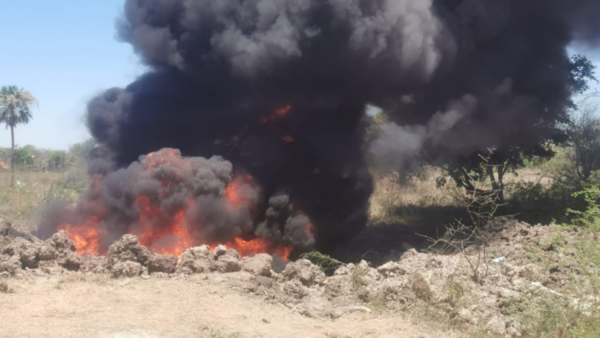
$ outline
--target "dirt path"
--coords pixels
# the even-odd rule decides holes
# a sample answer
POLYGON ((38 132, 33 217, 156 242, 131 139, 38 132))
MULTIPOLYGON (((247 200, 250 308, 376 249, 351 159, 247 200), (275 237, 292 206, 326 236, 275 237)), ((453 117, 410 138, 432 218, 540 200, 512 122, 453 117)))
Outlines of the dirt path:
POLYGON ((307 318, 293 313, 282 305, 269 304, 257 297, 247 296, 228 289, 222 285, 180 280, 146 280, 138 279, 127 282, 91 277, 86 280, 52 279, 26 281, 8 280, 15 293, 9 294, 0 293, 0 337, 187 337, 213 337, 217 338, 276 337, 288 338, 303 337, 341 338, 352 337, 433 337, 442 335, 447 338, 460 336, 447 332, 440 332, 391 315, 352 314, 334 321, 307 318))

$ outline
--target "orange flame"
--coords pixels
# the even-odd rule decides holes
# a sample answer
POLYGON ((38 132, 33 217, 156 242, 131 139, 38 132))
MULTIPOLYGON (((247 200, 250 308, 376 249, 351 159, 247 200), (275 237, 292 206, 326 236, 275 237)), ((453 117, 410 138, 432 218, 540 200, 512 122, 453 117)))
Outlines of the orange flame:
POLYGON ((250 184, 253 178, 251 175, 240 175, 234 178, 226 188, 226 197, 234 208, 238 208, 245 203, 249 203, 249 201, 242 195, 240 191, 243 186, 247 184, 250 184))
POLYGON ((106 253, 100 251, 100 236, 106 234, 106 229, 100 227, 97 219, 92 219, 82 225, 74 226, 67 224, 62 225, 58 227, 58 230, 62 230, 66 231, 68 236, 75 244, 77 248, 76 254, 83 255, 87 254, 95 256, 105 255, 106 253))
POLYGON ((291 105, 287 105, 287 106, 281 108, 277 110, 276 109, 275 115, 284 118, 282 117, 286 117, 291 110, 292 106, 291 105))
POLYGON ((140 244, 149 248, 153 251, 159 253, 178 257, 187 249, 194 246, 194 241, 185 224, 185 210, 178 211, 175 216, 171 218, 163 214, 158 206, 150 202, 149 198, 145 196, 141 196, 136 199, 136 203, 140 211, 140 218, 131 233, 137 235, 140 240, 140 244), (160 223, 160 227, 155 225, 160 223))
MULTIPOLYGON (((162 209, 159 202, 147 196, 141 195, 136 198, 133 203, 139 212, 129 233, 138 236, 141 245, 148 247, 153 252, 179 257, 184 251, 192 247, 205 244, 213 247, 220 243, 214 243, 198 237, 186 216, 188 212, 194 205, 194 199, 187 200, 187 204, 173 211, 167 212, 162 209)), ((109 233, 102 223, 105 212, 102 202, 99 198, 86 201, 77 206, 77 210, 86 215, 95 215, 78 224, 65 224, 58 226, 56 230, 65 230, 70 239, 74 241, 77 247, 77 253, 82 255, 86 254, 98 256, 107 254, 107 243, 103 240, 109 233)), ((148 170, 164 166, 171 166, 173 175, 160 180, 165 190, 175 181, 180 178, 183 170, 191 169, 191 163, 179 161, 180 153, 176 150, 163 149, 159 152, 149 154, 141 160, 141 164, 148 170)), ((287 260, 293 248, 266 239, 258 238, 251 240, 245 240, 238 236, 225 245, 229 248, 236 249, 242 256, 261 253, 277 254, 287 260)), ((247 196, 244 188, 253 184, 253 177, 249 175, 236 175, 226 188, 225 196, 232 208, 251 207, 254 200, 247 196)), ((91 186, 92 193, 101 196, 102 182, 103 176, 94 176, 91 186)), ((291 107, 287 107, 278 114, 287 114, 291 107)))
POLYGON ((292 105, 288 105, 281 108, 275 110, 272 114, 265 116, 262 117, 260 121, 263 125, 264 124, 271 122, 275 122, 288 116, 292 108, 292 105))
POLYGON ((234 249, 239 252, 241 256, 246 256, 250 254, 261 253, 277 254, 286 261, 289 257, 292 251, 292 247, 285 246, 281 245, 277 245, 267 240, 260 238, 255 239, 250 241, 246 241, 240 238, 236 238, 224 246, 234 249))

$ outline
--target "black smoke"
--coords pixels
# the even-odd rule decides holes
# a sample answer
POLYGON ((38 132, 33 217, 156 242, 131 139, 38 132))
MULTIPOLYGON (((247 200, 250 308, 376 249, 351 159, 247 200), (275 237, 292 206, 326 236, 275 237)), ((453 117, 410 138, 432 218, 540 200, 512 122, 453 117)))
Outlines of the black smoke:
POLYGON ((590 44, 598 43, 598 1, 518 0, 127 0, 118 27, 119 38, 130 44, 151 70, 125 89, 110 89, 90 102, 86 123, 100 146, 97 157, 90 165, 91 174, 105 174, 134 162, 139 156, 166 147, 179 149, 186 156, 224 156, 237 170, 250 173, 262 188, 263 206, 254 220, 255 232, 260 236, 283 239, 293 236, 295 223, 315 224, 317 245, 325 250, 350 238, 365 226, 372 181, 365 159, 369 145, 364 144, 364 109, 369 102, 388 110, 397 124, 386 127, 391 131, 369 148, 374 155, 387 158, 404 156, 406 151, 418 151, 424 142, 431 142, 445 154, 463 154, 491 146, 533 142, 556 132, 556 121, 564 120, 567 103, 572 93, 566 47, 575 40, 590 44), (288 105, 292 107, 285 117, 271 118, 277 110, 288 105))

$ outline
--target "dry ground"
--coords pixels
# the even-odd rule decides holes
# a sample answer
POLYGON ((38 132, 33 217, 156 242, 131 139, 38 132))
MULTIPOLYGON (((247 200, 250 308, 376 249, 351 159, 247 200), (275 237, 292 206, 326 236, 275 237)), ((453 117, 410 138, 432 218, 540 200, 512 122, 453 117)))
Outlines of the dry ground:
POLYGON ((311 319, 291 312, 283 306, 268 303, 261 299, 233 291, 217 281, 210 282, 199 278, 184 280, 137 279, 124 281, 114 280, 99 276, 79 277, 64 277, 49 279, 37 278, 26 281, 8 280, 9 286, 16 292, 7 294, 0 293, 0 337, 213 337, 217 338, 270 337, 311 337, 335 338, 358 337, 434 337, 442 335, 448 338, 461 336, 456 333, 437 330, 420 323, 391 314, 353 314, 334 320, 311 319))

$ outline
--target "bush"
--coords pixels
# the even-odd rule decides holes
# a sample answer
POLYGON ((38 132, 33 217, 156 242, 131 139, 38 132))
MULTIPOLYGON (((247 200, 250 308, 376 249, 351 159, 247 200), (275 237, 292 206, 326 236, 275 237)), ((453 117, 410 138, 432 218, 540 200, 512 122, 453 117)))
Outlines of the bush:
POLYGON ((344 264, 343 263, 327 255, 325 255, 317 251, 312 252, 303 254, 300 258, 309 260, 312 263, 318 267, 326 274, 330 276, 340 267, 344 264))

